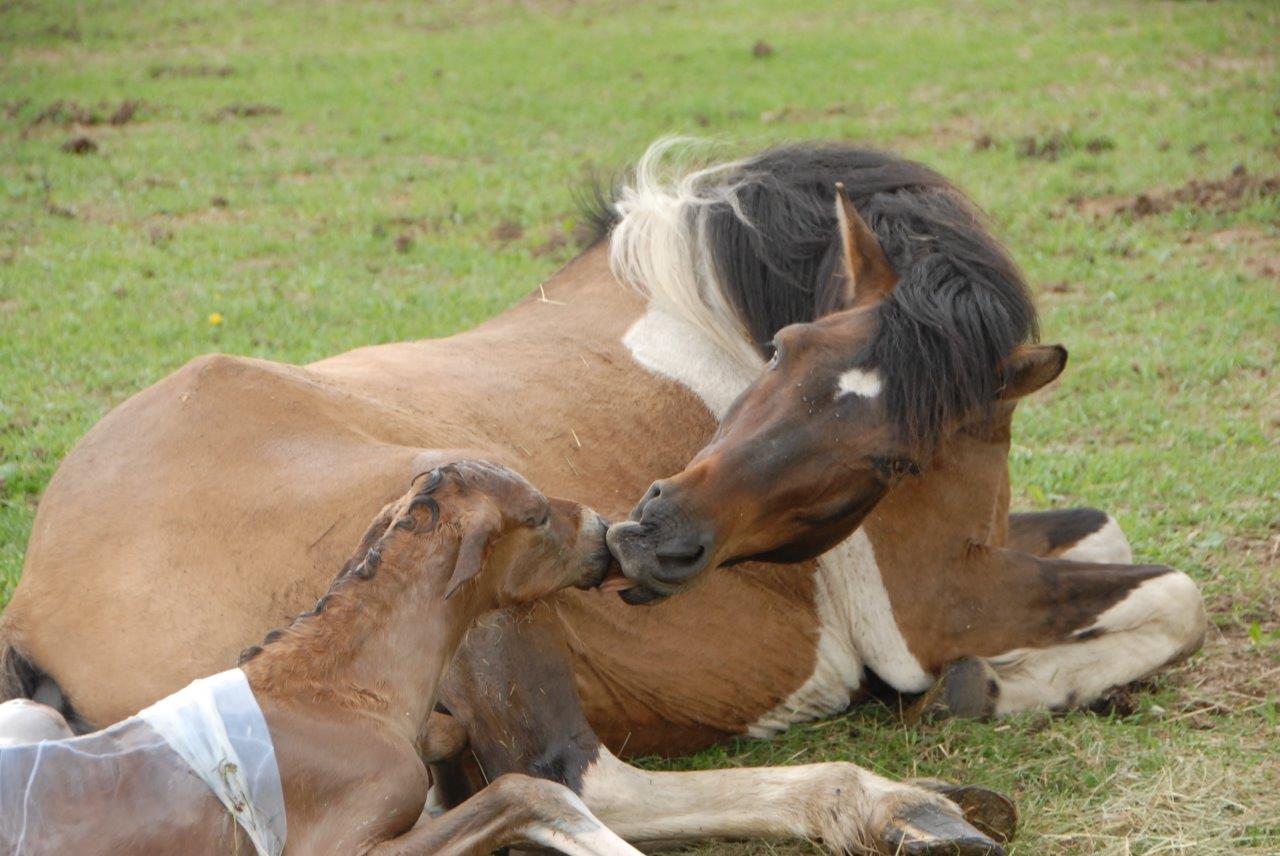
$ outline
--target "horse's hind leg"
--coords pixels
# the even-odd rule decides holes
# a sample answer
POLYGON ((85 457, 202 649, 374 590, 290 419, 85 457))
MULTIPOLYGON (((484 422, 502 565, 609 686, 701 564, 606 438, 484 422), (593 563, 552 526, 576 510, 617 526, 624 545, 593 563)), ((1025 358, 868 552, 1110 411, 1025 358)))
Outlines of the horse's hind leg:
POLYGON ((1122 529, 1114 518, 1102 511, 1091 508, 1072 508, 1038 512, 1014 513, 1009 515, 1008 543, 1009 548, 1046 558, 1061 558, 1081 562, 1132 564, 1132 550, 1122 529))
MULTIPOLYGON (((971 825, 960 808, 933 788, 894 782, 849 763, 693 772, 646 772, 624 763, 602 746, 586 720, 578 700, 568 655, 549 610, 535 608, 532 612, 503 613, 483 621, 470 634, 447 679, 443 698, 451 713, 466 726, 471 747, 488 781, 512 771, 548 778, 569 785, 605 825, 632 843, 674 843, 704 839, 788 839, 820 841, 835 852, 990 854, 1003 852, 997 842, 971 825)), ((973 799, 968 802, 997 836, 1012 834, 1012 804, 993 794, 989 800, 973 799)))

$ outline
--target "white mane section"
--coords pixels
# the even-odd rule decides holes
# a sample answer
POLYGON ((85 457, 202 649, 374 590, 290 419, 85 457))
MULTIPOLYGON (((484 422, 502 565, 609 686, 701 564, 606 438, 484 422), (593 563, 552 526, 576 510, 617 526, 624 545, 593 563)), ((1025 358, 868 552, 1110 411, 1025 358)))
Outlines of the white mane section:
POLYGON ((736 196, 743 182, 750 180, 741 176, 731 181, 725 177, 741 167, 740 160, 682 173, 679 162, 666 157, 672 150, 698 141, 667 137, 652 144, 637 164, 632 182, 620 188, 614 207, 620 218, 610 236, 610 262, 614 275, 646 296, 658 308, 693 325, 730 358, 754 374, 764 364, 716 278, 706 228, 707 214, 712 206, 725 203, 748 225, 736 196))

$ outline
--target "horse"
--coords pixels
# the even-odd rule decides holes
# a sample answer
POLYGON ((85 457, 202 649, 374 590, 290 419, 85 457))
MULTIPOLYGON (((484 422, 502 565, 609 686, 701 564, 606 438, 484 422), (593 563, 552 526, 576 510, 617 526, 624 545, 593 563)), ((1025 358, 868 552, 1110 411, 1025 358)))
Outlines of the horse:
MULTIPOLYGON (((813 558, 787 549, 749 553, 681 542, 647 502, 634 523, 654 534, 652 551, 621 529, 612 538, 636 586, 615 598, 563 593, 535 608, 491 615, 471 633, 442 687, 442 704, 467 730, 475 763, 440 784, 454 802, 503 772, 529 773, 564 783, 624 839, 637 842, 762 837, 819 840, 832 850, 900 847, 900 819, 922 806, 946 817, 927 783, 893 782, 846 762, 773 769, 648 773, 624 763, 623 754, 680 755, 734 736, 767 737, 793 724, 839 712, 864 695, 873 676, 899 692, 918 693, 940 678, 957 689, 942 696, 961 715, 993 707, 974 679, 990 670, 1001 680, 994 713, 1079 704, 1194 650, 1203 635, 1203 601, 1188 576, 1166 571, 1127 591, 1107 570, 1088 570, 1057 589, 987 585, 982 563, 959 564, 972 548, 1005 549, 1043 559, 1131 564, 1130 547, 1115 519, 1092 508, 1009 514, 1008 421, 1016 400, 1051 381, 1054 371, 1035 372, 1002 394, 985 432, 969 431, 965 405, 996 389, 1002 361, 1037 337, 1036 313, 1022 276, 966 197, 942 176, 918 163, 846 145, 798 144, 700 168, 688 167, 668 141, 653 146, 597 211, 600 239, 506 313, 449 338, 365 347, 302 367, 221 355, 201 357, 120 405, 93 428, 60 465, 39 506, 20 582, 0 623, 0 696, 52 699, 78 730, 112 721, 233 660, 238 649, 324 590, 323 568, 409 475, 460 457, 482 457, 512 466, 548 493, 574 498, 617 520, 656 479, 683 471, 766 367, 767 344, 784 328, 850 309, 833 187, 842 182, 899 281, 874 314, 924 313, 938 335, 877 338, 896 358, 879 363, 887 395, 857 414, 859 428, 889 444, 904 407, 884 403, 911 396, 940 442, 917 477, 892 478, 905 453, 884 459, 890 475, 872 490, 861 461, 849 464, 861 503, 827 527, 833 537, 859 519, 851 534, 813 558), (647 560, 696 569, 698 585, 642 609, 625 603, 661 591, 660 574, 640 570, 647 560), (934 378, 930 371, 945 358, 965 370, 934 378), (1082 632, 1050 638, 1044 628, 1066 624, 1082 632), (971 624, 975 613, 1003 620, 971 624)), ((978 823, 1013 815, 961 784, 947 789, 978 823)), ((944 851, 969 833, 946 828, 919 846, 944 851)), ((781 394, 772 406, 804 417, 813 403, 781 394)), ((788 470, 782 449, 769 471, 788 470)), ((797 439, 798 454, 822 444, 797 439)))
POLYGON ((430 781, 418 747, 431 740, 432 714, 440 678, 476 617, 500 606, 527 603, 566 587, 594 588, 610 566, 601 518, 575 503, 545 497, 511 470, 469 460, 425 473, 401 499, 382 509, 317 605, 242 654, 238 668, 196 682, 119 724, 72 740, 44 740, 0 750, 0 841, 13 853, 216 853, 256 851, 262 856, 290 853, 451 854, 485 853, 510 844, 534 842, 584 856, 640 856, 637 851, 601 825, 564 785, 516 774, 504 775, 452 812, 420 821, 430 781))

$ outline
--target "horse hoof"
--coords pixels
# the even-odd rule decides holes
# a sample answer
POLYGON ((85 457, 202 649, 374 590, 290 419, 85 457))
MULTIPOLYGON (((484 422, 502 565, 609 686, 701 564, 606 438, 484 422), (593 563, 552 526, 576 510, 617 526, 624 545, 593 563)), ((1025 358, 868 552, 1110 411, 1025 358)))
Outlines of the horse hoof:
POLYGON ((953 717, 986 718, 994 715, 999 693, 999 688, 994 671, 980 659, 970 657, 954 661, 945 667, 939 679, 902 713, 905 725, 913 726, 920 722, 953 717))
POLYGON ((943 702, 948 713, 953 716, 971 718, 986 718, 994 715, 999 694, 999 687, 993 671, 979 658, 968 657, 956 661, 947 666, 939 680, 942 685, 943 702))
POLYGON ((923 804, 908 809, 894 817, 881 839, 885 853, 907 856, 1005 856, 1006 852, 1000 844, 963 820, 943 811, 935 806, 923 804))
POLYGON ((1018 815, 1015 803, 1007 797, 990 789, 974 785, 955 785, 935 780, 912 780, 910 784, 925 788, 948 798, 960 808, 967 822, 986 835, 1004 845, 1013 839, 1017 829, 1018 815))

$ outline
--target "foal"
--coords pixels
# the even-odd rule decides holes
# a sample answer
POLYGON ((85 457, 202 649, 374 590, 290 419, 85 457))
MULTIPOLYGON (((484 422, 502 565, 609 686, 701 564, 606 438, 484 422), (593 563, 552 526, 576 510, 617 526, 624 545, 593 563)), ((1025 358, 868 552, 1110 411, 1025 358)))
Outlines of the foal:
POLYGON ((419 825, 430 781, 417 747, 433 742, 429 722, 440 678, 475 618, 496 607, 528 602, 571 585, 593 587, 603 579, 610 560, 603 545, 604 523, 593 511, 568 501, 545 498, 517 474, 486 462, 463 462, 436 469, 379 514, 317 607, 242 655, 240 668, 202 679, 114 727, 82 737, 6 748, 0 754, 0 850, 11 853, 282 853, 287 836, 289 853, 479 853, 524 840, 577 855, 638 853, 598 823, 570 790, 547 780, 503 776, 460 807, 419 825))

